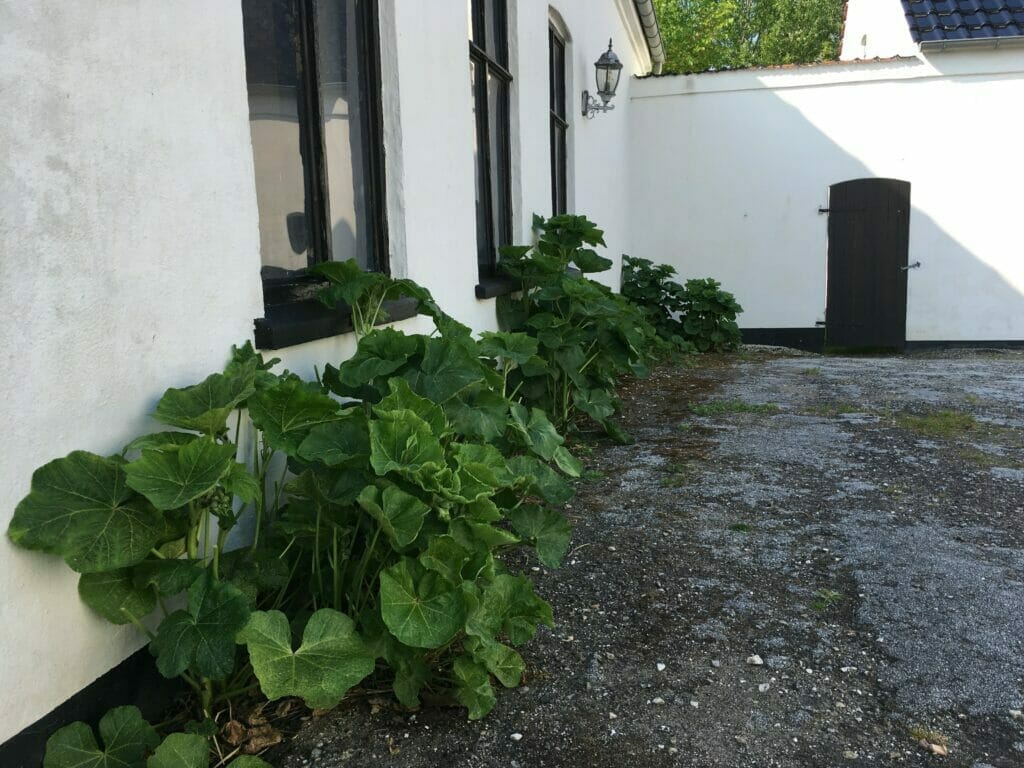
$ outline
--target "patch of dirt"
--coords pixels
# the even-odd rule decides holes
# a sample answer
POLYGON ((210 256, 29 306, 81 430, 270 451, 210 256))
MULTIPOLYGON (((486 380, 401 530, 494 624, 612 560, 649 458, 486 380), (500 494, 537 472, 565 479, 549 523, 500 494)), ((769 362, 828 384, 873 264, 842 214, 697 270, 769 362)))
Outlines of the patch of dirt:
POLYGON ((987 353, 877 358, 797 357, 749 349, 741 355, 703 358, 698 368, 662 368, 624 391, 623 424, 637 440, 627 447, 598 442, 580 452, 592 474, 568 509, 575 526, 572 552, 557 572, 524 561, 554 609, 557 625, 523 648, 529 671, 525 686, 501 693, 494 712, 484 722, 468 723, 462 710, 432 709, 406 713, 386 699, 352 698, 332 713, 309 720, 293 742, 268 758, 280 768, 428 768, 658 767, 1024 766, 1024 722, 1011 716, 1024 699, 1024 354, 987 353), (929 437, 903 427, 900 416, 954 411, 970 414, 974 424, 997 426, 929 437), (733 412, 697 418, 689 406, 714 401, 776 404, 778 412, 733 412))

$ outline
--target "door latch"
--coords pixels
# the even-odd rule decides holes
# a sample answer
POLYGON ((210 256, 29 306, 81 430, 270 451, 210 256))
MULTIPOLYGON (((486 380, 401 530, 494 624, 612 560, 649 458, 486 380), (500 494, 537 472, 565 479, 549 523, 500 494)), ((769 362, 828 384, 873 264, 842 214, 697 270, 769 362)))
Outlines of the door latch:
POLYGON ((907 271, 911 269, 921 268, 921 261, 915 261, 915 262, 906 266, 901 266, 900 269, 902 271, 907 271))

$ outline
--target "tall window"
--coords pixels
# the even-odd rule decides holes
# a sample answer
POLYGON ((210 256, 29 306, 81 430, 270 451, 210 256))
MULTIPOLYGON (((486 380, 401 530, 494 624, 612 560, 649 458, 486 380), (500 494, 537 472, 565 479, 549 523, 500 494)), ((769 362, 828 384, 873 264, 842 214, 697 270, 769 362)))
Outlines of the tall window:
POLYGON ((495 276, 498 247, 511 243, 511 185, 510 172, 509 105, 512 77, 508 69, 507 9, 505 0, 470 0, 470 38, 469 43, 472 99, 475 122, 475 157, 477 244, 479 275, 481 279, 495 276))
POLYGON ((355 258, 366 270, 387 270, 384 210, 376 10, 376 0, 242 0, 248 95, 258 205, 264 294, 268 322, 280 314, 275 308, 310 299, 318 287, 305 270, 323 261, 355 258))
POLYGON ((567 213, 567 135, 568 127, 566 105, 566 49, 565 40, 553 26, 549 28, 549 82, 550 104, 550 145, 551 167, 552 215, 567 213))

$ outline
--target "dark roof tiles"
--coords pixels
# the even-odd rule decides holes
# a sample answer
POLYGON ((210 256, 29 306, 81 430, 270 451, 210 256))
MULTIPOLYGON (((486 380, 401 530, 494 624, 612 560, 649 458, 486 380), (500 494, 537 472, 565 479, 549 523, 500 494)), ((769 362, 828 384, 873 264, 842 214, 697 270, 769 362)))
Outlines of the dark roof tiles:
POLYGON ((935 42, 985 38, 1024 36, 1024 0, 901 0, 914 42, 935 42))

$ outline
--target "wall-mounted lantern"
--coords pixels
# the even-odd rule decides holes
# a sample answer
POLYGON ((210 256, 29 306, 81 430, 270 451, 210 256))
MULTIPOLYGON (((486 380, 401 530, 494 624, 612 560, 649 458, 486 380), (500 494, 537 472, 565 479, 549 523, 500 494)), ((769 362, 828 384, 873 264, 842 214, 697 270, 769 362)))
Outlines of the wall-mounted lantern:
POLYGON ((597 112, 605 112, 615 108, 610 102, 616 92, 623 66, 619 58, 612 49, 612 42, 610 38, 608 48, 595 63, 597 90, 601 103, 594 99, 586 89, 582 94, 582 113, 584 117, 592 118, 597 112))

